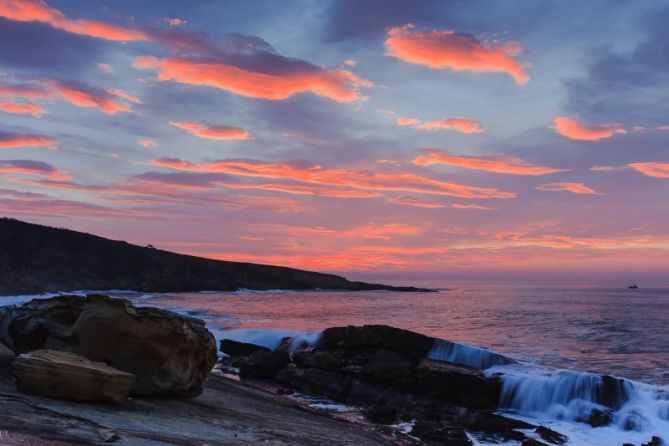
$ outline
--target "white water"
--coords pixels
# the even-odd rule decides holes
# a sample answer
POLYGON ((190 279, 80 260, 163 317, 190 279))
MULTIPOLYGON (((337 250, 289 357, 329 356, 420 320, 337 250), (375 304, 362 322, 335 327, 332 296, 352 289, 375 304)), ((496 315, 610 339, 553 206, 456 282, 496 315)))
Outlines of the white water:
POLYGON ((483 370, 497 365, 512 364, 516 362, 510 358, 490 351, 485 349, 457 343, 445 340, 437 339, 428 355, 430 359, 438 360, 463 366, 483 370))
POLYGON ((276 349, 285 338, 290 338, 290 343, 289 352, 291 353, 300 348, 306 346, 312 346, 316 344, 320 338, 322 332, 318 331, 311 332, 307 331, 279 330, 253 329, 231 329, 227 330, 221 330, 220 335, 221 339, 229 339, 240 342, 249 343, 266 347, 272 350, 276 349))
POLYGON ((543 424, 568 436, 570 446, 611 446, 629 443, 638 445, 650 441, 653 435, 669 441, 669 387, 656 386, 589 373, 556 369, 521 363, 511 364, 509 358, 483 349, 445 341, 436 341, 429 358, 483 370, 487 377, 497 376, 501 380, 502 392, 499 406, 500 411, 532 423, 543 424), (594 410, 610 413, 612 420, 609 425, 595 428, 586 423, 594 410))

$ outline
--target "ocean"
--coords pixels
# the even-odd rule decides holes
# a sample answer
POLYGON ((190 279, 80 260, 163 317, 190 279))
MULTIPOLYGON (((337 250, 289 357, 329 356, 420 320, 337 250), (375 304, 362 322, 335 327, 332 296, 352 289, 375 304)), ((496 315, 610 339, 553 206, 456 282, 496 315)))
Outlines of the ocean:
MULTIPOLYGON (((310 291, 256 291, 149 294, 114 292, 140 305, 158 306, 203 319, 218 339, 225 337, 274 347, 286 335, 314 342, 323 328, 345 325, 385 324, 459 343, 456 362, 469 361, 489 374, 501 372, 507 377, 503 382, 506 401, 500 403, 501 410, 519 418, 542 423, 568 435, 572 445, 621 445, 625 442, 641 444, 657 434, 669 441, 669 287, 656 284, 629 289, 625 286, 543 283, 449 281, 412 284, 437 288, 439 292, 423 293, 310 291), (630 400, 615 413, 613 425, 595 428, 577 421, 597 404, 591 394, 603 374, 626 378, 630 400), (518 360, 520 365, 487 367, 486 352, 471 347, 477 347, 518 360)), ((0 305, 26 301, 30 297, 0 297, 0 305)))

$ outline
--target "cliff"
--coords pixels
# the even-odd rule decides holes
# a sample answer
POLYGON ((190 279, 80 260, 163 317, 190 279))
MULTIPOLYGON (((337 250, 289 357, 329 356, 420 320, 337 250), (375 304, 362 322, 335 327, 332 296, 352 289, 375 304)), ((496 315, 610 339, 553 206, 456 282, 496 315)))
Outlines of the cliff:
POLYGON ((347 280, 340 276, 277 266, 215 260, 174 253, 150 247, 143 247, 80 232, 28 223, 13 219, 0 218, 0 295, 22 294, 82 290, 104 290, 119 289, 152 292, 232 291, 242 288, 255 290, 282 289, 308 290, 315 289, 364 290, 427 291, 411 287, 396 287, 347 280))

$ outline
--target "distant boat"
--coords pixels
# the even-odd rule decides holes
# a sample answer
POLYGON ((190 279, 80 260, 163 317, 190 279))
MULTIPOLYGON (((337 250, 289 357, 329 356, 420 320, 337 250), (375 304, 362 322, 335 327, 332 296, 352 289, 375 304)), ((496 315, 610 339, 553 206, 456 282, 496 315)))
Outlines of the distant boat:
POLYGON ((628 289, 636 289, 640 288, 635 284, 631 284, 633 285, 628 286, 628 289))

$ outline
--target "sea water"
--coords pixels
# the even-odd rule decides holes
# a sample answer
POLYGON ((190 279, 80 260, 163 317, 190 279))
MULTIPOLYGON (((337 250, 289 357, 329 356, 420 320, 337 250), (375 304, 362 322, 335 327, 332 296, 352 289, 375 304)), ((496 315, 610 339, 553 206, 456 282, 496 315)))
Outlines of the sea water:
MULTIPOLYGON (((602 286, 577 284, 478 282, 449 282, 429 285, 441 288, 439 292, 423 293, 308 291, 256 291, 152 294, 116 291, 111 294, 128 298, 138 305, 152 305, 203 319, 218 339, 229 338, 274 348, 286 336, 294 338, 292 348, 316 342, 322 328, 344 325, 385 324, 416 331, 446 340, 435 344, 429 357, 477 368, 489 375, 498 374, 502 380, 500 411, 520 419, 543 424, 568 435, 570 445, 621 445, 626 442, 639 445, 655 435, 669 439, 669 286, 653 285, 630 291, 624 284, 602 286), (621 382, 623 398, 612 407, 603 404, 599 390, 605 375, 625 378, 621 382), (607 411, 613 420, 609 426, 594 428, 583 422, 592 409, 607 411)), ((0 297, 0 305, 26 302, 31 296, 0 297)))

